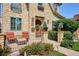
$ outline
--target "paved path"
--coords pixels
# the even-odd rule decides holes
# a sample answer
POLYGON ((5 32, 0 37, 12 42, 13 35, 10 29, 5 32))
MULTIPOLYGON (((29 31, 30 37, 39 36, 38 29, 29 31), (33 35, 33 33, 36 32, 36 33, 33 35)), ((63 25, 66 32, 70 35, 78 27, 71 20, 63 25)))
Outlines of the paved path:
POLYGON ((53 44, 54 48, 54 50, 55 50, 64 54, 68 56, 79 56, 79 52, 69 49, 65 48, 60 46, 60 43, 50 40, 48 40, 44 42, 53 44))

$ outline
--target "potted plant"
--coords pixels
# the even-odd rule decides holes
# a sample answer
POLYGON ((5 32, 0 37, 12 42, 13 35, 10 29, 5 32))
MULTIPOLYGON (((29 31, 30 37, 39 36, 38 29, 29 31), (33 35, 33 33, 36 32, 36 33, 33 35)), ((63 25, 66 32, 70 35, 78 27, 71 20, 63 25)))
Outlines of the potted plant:
POLYGON ((36 31, 39 31, 40 25, 38 23, 36 26, 36 31))
POLYGON ((44 22, 43 25, 43 31, 47 31, 48 29, 46 22, 44 22))

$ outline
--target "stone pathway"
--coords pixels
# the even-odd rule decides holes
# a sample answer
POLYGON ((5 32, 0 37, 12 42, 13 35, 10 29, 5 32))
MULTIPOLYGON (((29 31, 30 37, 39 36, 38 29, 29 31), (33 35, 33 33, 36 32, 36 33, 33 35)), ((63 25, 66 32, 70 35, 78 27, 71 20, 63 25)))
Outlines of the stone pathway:
POLYGON ((43 42, 48 43, 49 43, 53 44, 54 48, 54 50, 55 50, 64 54, 68 56, 79 56, 79 52, 69 49, 65 48, 60 46, 60 43, 50 40, 48 40, 43 42))

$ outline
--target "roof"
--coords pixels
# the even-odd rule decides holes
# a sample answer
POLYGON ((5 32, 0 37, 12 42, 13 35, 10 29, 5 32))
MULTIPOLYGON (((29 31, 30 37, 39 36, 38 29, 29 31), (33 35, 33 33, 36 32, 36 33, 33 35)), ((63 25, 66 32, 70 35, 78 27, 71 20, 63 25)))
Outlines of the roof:
POLYGON ((50 3, 48 3, 50 8, 52 12, 57 18, 61 19, 65 19, 65 17, 61 15, 53 9, 50 3))

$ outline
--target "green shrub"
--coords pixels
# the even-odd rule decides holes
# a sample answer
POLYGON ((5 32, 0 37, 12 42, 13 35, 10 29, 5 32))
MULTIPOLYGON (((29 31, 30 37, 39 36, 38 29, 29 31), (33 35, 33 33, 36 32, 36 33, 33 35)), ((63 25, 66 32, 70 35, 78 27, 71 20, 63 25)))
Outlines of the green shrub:
POLYGON ((57 41, 57 31, 49 31, 48 33, 48 37, 49 39, 57 41))
POLYGON ((43 28, 46 32, 48 28, 47 26, 47 23, 45 21, 43 24, 43 28))
POLYGON ((64 39, 72 40, 72 38, 73 34, 69 31, 64 31, 64 39))
POLYGON ((74 42, 71 40, 66 39, 62 41, 61 44, 62 47, 71 48, 73 47, 74 42))
POLYGON ((40 27, 41 26, 37 24, 36 27, 36 31, 39 31, 40 27))
POLYGON ((79 51, 79 42, 74 42, 73 48, 71 49, 78 51, 79 51))
POLYGON ((7 46, 6 45, 5 49, 1 47, 0 48, 0 56, 7 56, 11 51, 11 49, 7 46))
POLYGON ((24 48, 21 50, 20 49, 20 54, 23 54, 25 51, 27 54, 28 55, 47 55, 49 51, 53 51, 53 45, 49 44, 41 43, 38 44, 34 43, 31 45, 29 45, 24 48))
POLYGON ((45 44, 45 51, 53 51, 53 49, 54 49, 52 44, 47 44, 49 43, 45 44))

